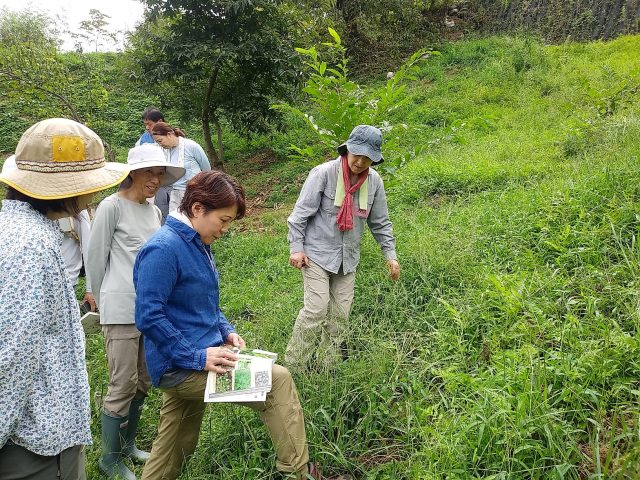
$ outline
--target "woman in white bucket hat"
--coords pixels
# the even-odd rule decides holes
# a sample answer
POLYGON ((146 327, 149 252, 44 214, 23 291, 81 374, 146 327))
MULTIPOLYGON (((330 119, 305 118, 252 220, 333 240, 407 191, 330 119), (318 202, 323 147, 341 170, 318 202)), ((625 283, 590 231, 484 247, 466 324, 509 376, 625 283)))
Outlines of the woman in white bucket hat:
POLYGON ((161 226, 162 215, 158 207, 147 202, 148 198, 153 198, 161 186, 170 185, 184 175, 185 168, 168 164, 160 145, 144 144, 130 149, 128 156, 129 175, 122 183, 119 191, 104 199, 98 207, 93 224, 90 238, 87 270, 93 292, 99 306, 109 369, 109 383, 107 393, 104 399, 102 417, 102 456, 98 467, 110 478, 120 477, 126 480, 135 480, 135 476, 124 462, 125 457, 137 462, 145 462, 149 454, 136 448, 135 441, 143 403, 151 383, 146 365, 141 334, 136 328, 134 315, 135 293, 132 274, 134 261, 140 248, 161 226))
POLYGON ((144 358, 144 349, 140 332, 136 329, 134 316, 135 294, 133 283, 133 263, 140 248, 161 226, 162 214, 156 206, 147 202, 148 198, 153 198, 160 187, 170 185, 184 175, 184 168, 168 164, 159 145, 144 144, 130 149, 127 161, 130 171, 129 175, 122 183, 119 191, 104 199, 98 207, 91 231, 88 271, 92 289, 100 309, 100 321, 105 340, 109 370, 109 385, 104 400, 102 416, 102 455, 99 466, 108 478, 122 477, 126 480, 134 480, 135 476, 124 462, 125 457, 137 462, 145 462, 149 455, 135 447, 135 440, 143 402, 151 384, 144 358))
POLYGON ((55 118, 36 123, 22 135, 15 152, 16 168, 3 171, 0 180, 7 188, 0 215, 0 413, 0 479, 85 479, 84 445, 91 444, 89 390, 85 359, 85 345, 79 310, 72 285, 67 276, 61 250, 63 235, 55 220, 81 212, 90 201, 93 193, 118 184, 127 176, 126 166, 105 162, 102 141, 92 130, 74 121, 55 118))

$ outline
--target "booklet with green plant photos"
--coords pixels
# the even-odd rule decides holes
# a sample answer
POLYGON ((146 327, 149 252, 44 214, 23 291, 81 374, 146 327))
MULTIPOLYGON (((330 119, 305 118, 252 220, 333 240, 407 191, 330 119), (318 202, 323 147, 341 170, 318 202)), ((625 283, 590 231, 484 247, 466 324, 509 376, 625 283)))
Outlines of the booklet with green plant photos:
POLYGON ((229 368, 224 374, 217 374, 209 371, 204 398, 205 402, 245 402, 264 401, 268 392, 270 392, 272 384, 272 367, 277 358, 277 353, 256 349, 244 349, 232 348, 231 350, 239 356, 235 366, 229 368))

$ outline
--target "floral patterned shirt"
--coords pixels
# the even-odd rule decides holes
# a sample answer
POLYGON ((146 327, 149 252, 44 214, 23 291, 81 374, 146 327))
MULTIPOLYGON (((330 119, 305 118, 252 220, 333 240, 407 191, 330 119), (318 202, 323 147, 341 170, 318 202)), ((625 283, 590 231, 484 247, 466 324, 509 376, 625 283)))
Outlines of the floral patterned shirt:
POLYGON ((39 455, 54 456, 70 446, 91 444, 89 390, 85 359, 85 344, 78 306, 73 289, 66 273, 61 250, 63 235, 57 223, 36 212, 28 203, 14 200, 4 200, 0 212, 0 448, 10 441, 39 455))

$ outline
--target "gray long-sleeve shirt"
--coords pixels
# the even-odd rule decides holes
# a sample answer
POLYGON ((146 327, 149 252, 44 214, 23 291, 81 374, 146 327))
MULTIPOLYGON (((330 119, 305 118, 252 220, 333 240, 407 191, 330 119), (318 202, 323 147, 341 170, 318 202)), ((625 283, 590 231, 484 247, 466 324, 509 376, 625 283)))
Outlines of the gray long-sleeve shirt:
MULTIPOLYGON (((341 266, 345 274, 356 271, 360 256, 360 244, 366 222, 384 254, 386 260, 396 259, 395 242, 389 217, 385 191, 381 177, 376 171, 370 168, 368 176, 368 195, 367 204, 369 212, 367 219, 354 215, 354 229, 341 232, 335 220, 340 207, 334 206, 340 158, 313 168, 303 186, 293 211, 288 218, 290 253, 304 252, 313 261, 329 272, 338 273, 341 266)), ((358 192, 354 192, 354 209, 358 208, 358 192)))
POLYGON ((157 207, 146 202, 141 204, 126 199, 115 192, 99 204, 92 226, 89 244, 88 264, 86 268, 94 296, 99 305, 101 324, 134 324, 135 289, 133 283, 133 267, 136 256, 142 246, 161 226, 161 213, 157 207))

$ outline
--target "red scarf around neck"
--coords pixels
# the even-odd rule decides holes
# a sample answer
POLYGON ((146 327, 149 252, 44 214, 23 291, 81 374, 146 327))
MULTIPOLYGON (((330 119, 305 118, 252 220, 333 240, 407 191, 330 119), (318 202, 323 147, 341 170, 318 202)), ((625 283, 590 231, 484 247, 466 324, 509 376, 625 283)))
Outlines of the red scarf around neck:
POLYGON ((360 188, 367 178, 369 170, 368 167, 366 170, 359 174, 357 182, 353 185, 350 184, 350 171, 347 159, 347 155, 346 154, 341 157, 342 174, 345 191, 345 197, 341 206, 338 212, 336 221, 340 231, 344 231, 353 229, 353 194, 360 188))

